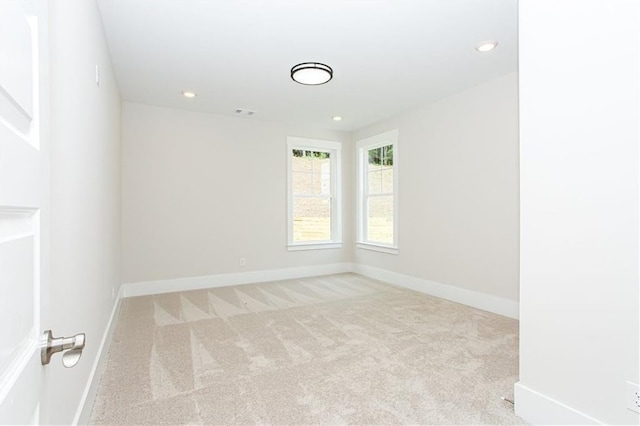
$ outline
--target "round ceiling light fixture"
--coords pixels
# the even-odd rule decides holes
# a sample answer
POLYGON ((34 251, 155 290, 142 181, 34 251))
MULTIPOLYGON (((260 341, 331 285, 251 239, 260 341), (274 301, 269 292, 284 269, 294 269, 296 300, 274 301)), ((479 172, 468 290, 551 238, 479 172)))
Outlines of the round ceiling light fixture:
POLYGON ((496 48, 498 44, 498 42, 494 40, 490 40, 492 41, 486 41, 479 44, 475 47, 476 50, 480 52, 488 52, 496 48))
POLYGON ((196 93, 191 91, 182 91, 182 95, 187 98, 194 98, 196 95, 196 93))
POLYGON ((331 67, 322 63, 312 62, 306 62, 298 64, 291 68, 291 78, 296 82, 305 85, 321 85, 326 83, 332 79, 333 75, 333 71, 331 67))

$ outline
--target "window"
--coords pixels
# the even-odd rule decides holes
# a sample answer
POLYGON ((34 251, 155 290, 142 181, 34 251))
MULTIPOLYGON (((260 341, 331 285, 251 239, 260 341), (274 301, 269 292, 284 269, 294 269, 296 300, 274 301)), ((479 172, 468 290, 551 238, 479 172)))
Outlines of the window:
POLYGON ((340 193, 340 164, 341 143, 335 142, 289 137, 287 141, 288 169, 288 250, 322 249, 327 248, 338 248, 342 247, 341 226, 340 193))
POLYGON ((397 195, 398 181, 398 132, 396 130, 368 138, 357 142, 358 168, 358 247, 396 254, 398 253, 398 199, 397 195))

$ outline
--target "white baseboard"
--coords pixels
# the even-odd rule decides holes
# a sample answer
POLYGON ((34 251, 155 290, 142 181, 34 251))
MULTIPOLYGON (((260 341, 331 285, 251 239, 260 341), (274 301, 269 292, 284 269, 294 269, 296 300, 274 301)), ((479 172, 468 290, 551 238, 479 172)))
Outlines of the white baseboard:
POLYGON ((337 263, 333 264, 278 269, 262 271, 254 271, 183 278, 151 281, 123 284, 121 290, 124 297, 131 297, 166 293, 220 287, 274 281, 349 272, 354 272, 378 280, 484 310, 501 315, 517 319, 519 314, 519 306, 518 302, 461 288, 364 265, 351 263, 337 263))
POLYGON ((516 319, 519 319, 519 304, 518 302, 466 289, 406 275, 390 271, 359 264, 353 264, 352 271, 371 278, 430 295, 463 304, 494 313, 516 319))
POLYGON ((115 300, 113 308, 99 347, 96 357, 90 372, 89 378, 74 418, 73 425, 85 425, 89 423, 92 410, 100 381, 105 364, 111 340, 120 308, 123 295, 123 286, 122 284, 115 300))
POLYGON ((349 272, 353 271, 351 263, 337 263, 333 264, 288 268, 260 271, 253 271, 205 276, 152 281, 123 284, 124 292, 124 297, 130 297, 165 293, 245 284, 265 282, 299 278, 349 272))
POLYGON ((582 425, 605 424, 556 400, 527 387, 518 382, 514 388, 515 414, 531 425, 582 425))

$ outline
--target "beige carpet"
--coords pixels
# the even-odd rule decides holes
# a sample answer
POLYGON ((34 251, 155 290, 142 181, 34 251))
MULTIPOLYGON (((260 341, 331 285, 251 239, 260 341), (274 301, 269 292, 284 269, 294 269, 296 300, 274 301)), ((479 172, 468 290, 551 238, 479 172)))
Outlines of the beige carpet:
POLYGON ((518 323, 514 320, 396 287, 351 273, 311 278, 124 299, 92 415, 93 424, 205 424, 218 425, 253 424, 306 425, 317 424, 524 424, 513 412, 513 406, 501 400, 501 395, 510 395, 517 378, 518 323))

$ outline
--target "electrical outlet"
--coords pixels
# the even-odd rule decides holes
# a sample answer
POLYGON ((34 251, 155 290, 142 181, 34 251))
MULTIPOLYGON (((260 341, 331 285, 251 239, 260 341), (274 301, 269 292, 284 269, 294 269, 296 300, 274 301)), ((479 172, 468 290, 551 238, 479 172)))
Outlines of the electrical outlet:
POLYGON ((246 258, 243 257, 239 259, 239 266, 242 267, 246 266, 247 262, 246 264, 246 258))
POLYGON ((640 385, 628 381, 626 382, 627 396, 628 399, 627 404, 627 408, 640 414, 640 385))

